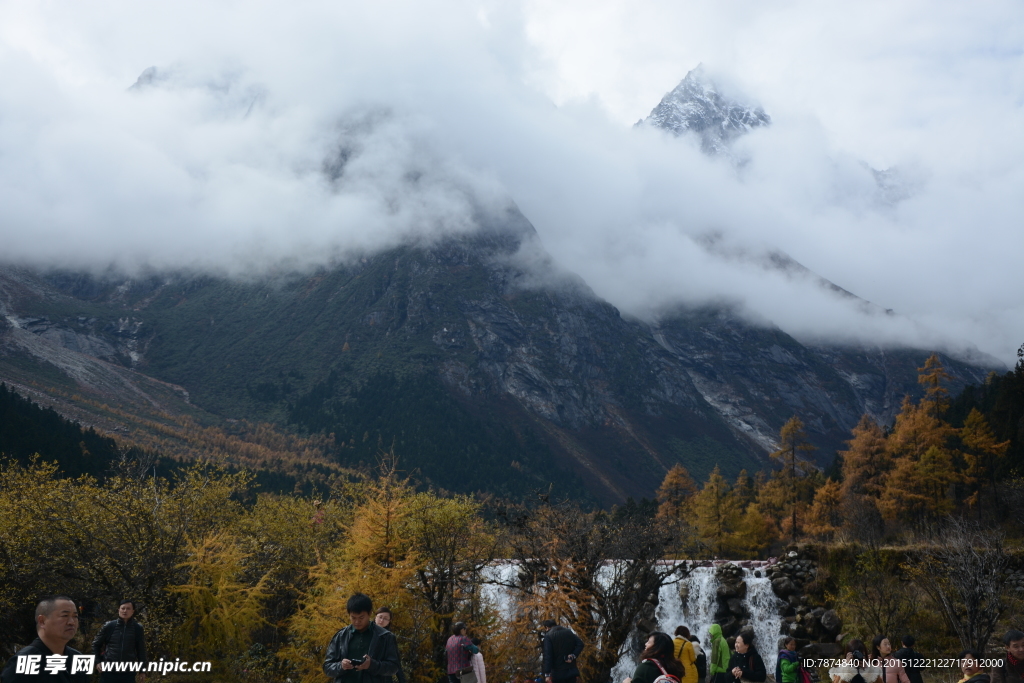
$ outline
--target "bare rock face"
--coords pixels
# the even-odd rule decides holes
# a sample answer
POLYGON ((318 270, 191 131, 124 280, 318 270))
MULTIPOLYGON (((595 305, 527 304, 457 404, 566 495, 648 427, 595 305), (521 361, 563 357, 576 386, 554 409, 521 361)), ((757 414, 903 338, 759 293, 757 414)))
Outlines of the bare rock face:
MULTIPOLYGON (((728 478, 765 467, 781 425, 796 413, 803 419, 824 466, 864 412, 890 422, 904 395, 921 391, 915 377, 929 351, 806 346, 776 327, 751 325, 725 308, 677 311, 652 322, 632 319, 598 298, 580 278, 560 271, 543 252, 530 223, 513 208, 474 234, 397 248, 331 268, 243 281, 184 273, 162 273, 141 281, 0 267, 1 334, 0 381, 8 371, 44 386, 56 371, 79 385, 122 372, 131 382, 104 380, 101 390, 134 402, 134 378, 153 378, 199 407, 225 417, 284 422, 305 430, 336 434, 339 459, 352 464, 373 461, 377 444, 408 437, 406 466, 451 491, 495 490, 508 481, 525 481, 518 494, 572 478, 599 503, 610 504, 652 495, 668 470, 679 462, 701 481, 717 463, 728 478), (426 378, 416 390, 424 397, 419 404, 391 404, 394 393, 382 389, 368 399, 358 392, 395 378, 426 378), (482 476, 471 484, 456 476, 445 451, 457 448, 482 476), (15 347, 39 360, 39 377, 27 377, 37 366, 3 357, 15 347), (471 426, 476 431, 472 444, 457 441, 471 426), (446 411, 428 419, 422 416, 442 403, 446 411), (444 432, 438 423, 467 426, 444 432)), ((983 379, 987 370, 946 358, 954 389, 983 379)), ((808 567, 786 570, 791 583, 809 580, 808 567)), ((732 597, 743 597, 736 581, 732 597)))

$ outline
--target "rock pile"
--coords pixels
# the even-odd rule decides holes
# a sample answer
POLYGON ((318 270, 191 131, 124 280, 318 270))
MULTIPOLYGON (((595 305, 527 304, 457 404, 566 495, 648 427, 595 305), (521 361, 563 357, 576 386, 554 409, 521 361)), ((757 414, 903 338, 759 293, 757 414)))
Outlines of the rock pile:
POLYGON ((717 590, 717 599, 718 605, 715 617, 716 623, 721 624, 724 637, 729 637, 738 633, 749 624, 750 615, 744 602, 747 592, 747 586, 743 578, 743 569, 738 565, 731 563, 725 563, 717 567, 716 573, 719 583, 717 590))
POLYGON ((798 647, 804 647, 813 641, 834 642, 842 630, 842 622, 835 610, 813 605, 811 597, 807 594, 806 587, 817 578, 817 565, 813 560, 802 557, 795 551, 777 563, 766 568, 765 573, 771 580, 772 589, 776 595, 787 603, 783 611, 784 621, 783 632, 798 638, 798 647))

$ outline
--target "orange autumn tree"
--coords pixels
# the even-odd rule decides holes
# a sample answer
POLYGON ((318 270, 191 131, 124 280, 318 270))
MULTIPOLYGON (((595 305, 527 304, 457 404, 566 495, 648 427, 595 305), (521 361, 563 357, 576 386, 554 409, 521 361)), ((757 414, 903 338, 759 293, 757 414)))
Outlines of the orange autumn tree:
POLYGON ((667 473, 656 494, 656 499, 659 504, 657 513, 659 517, 677 520, 684 520, 689 517, 692 499, 698 492, 697 486, 686 468, 680 464, 676 464, 667 473))
POLYGON ((693 510, 698 539, 702 545, 708 549, 710 555, 718 557, 726 556, 735 550, 737 533, 742 516, 738 503, 727 481, 721 473, 720 468, 716 465, 701 490, 693 499, 693 510))
POLYGON ((781 427, 779 448, 770 454, 771 458, 780 461, 782 468, 777 473, 777 478, 785 492, 785 503, 792 541, 796 542, 799 531, 798 520, 800 512, 806 507, 809 491, 805 491, 805 477, 816 470, 815 465, 803 456, 816 449, 808 440, 803 423, 797 416, 793 416, 781 427))
POLYGON ((817 491, 807 517, 805 528, 806 533, 829 541, 833 539, 843 526, 844 518, 842 511, 843 498, 841 484, 829 478, 817 491))
POLYGON ((886 436, 871 416, 864 414, 852 432, 852 438, 847 442, 848 449, 841 452, 843 481, 841 487, 841 495, 845 500, 855 496, 867 496, 875 498, 880 496, 884 488, 886 476, 891 467, 891 460, 888 453, 886 436))
POLYGON ((953 447, 957 431, 941 417, 948 403, 948 393, 942 384, 950 378, 934 353, 919 370, 919 383, 925 387, 925 397, 916 405, 907 397, 886 442, 886 452, 892 463, 892 469, 885 478, 885 484, 879 499, 878 506, 884 518, 891 521, 897 519, 911 527, 920 529, 934 523, 952 511, 955 504, 952 493, 953 486, 962 480, 962 476, 955 468, 956 454, 953 447))
POLYGON ((999 468, 1005 458, 1010 442, 1006 441, 1001 442, 997 441, 985 418, 977 409, 973 407, 959 432, 966 468, 964 474, 967 491, 966 505, 981 514, 983 492, 987 488, 992 500, 991 507, 997 510, 1001 507, 996 477, 999 468))

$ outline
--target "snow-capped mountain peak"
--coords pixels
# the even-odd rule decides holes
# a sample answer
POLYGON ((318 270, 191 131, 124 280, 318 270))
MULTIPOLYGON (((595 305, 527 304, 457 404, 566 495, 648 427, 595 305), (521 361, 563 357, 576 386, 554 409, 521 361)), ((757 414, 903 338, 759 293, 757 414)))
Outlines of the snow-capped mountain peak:
POLYGON ((657 126, 678 136, 688 133, 700 134, 702 151, 708 154, 718 154, 726 151, 731 141, 757 127, 769 125, 772 121, 762 108, 741 105, 724 98, 701 65, 697 66, 670 92, 665 95, 649 116, 637 124, 657 126))

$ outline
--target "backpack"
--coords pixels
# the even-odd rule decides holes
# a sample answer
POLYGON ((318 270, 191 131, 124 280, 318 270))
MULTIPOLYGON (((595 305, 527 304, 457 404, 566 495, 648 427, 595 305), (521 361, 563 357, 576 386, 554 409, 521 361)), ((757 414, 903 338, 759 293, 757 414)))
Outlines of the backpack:
POLYGON ((653 663, 658 667, 661 672, 660 676, 656 677, 653 683, 680 683, 680 680, 676 677, 667 673, 661 662, 655 659, 646 659, 642 661, 653 663))
POLYGON ((698 674, 698 681, 705 681, 707 674, 707 657, 702 649, 696 657, 695 663, 698 674))

